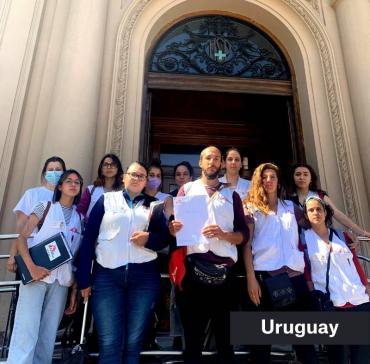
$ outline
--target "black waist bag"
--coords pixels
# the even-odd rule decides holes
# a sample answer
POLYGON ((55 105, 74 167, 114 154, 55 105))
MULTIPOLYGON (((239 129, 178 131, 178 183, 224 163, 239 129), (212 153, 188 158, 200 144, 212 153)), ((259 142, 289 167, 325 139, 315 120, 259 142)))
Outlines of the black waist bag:
POLYGON ((330 293, 328 292, 323 292, 319 290, 314 290, 310 292, 312 297, 313 303, 313 308, 317 311, 333 311, 334 307, 333 303, 330 298, 330 293))
POLYGON ((295 290, 287 273, 283 273, 275 276, 270 277, 263 280, 263 282, 269 295, 270 300, 274 309, 282 308, 292 304, 296 302, 296 295, 295 290))
POLYGON ((188 255, 186 258, 187 264, 187 270, 193 281, 206 285, 211 286, 218 286, 222 285, 226 281, 228 273, 228 267, 223 264, 218 264, 210 262, 206 260, 200 259, 192 255, 188 255))

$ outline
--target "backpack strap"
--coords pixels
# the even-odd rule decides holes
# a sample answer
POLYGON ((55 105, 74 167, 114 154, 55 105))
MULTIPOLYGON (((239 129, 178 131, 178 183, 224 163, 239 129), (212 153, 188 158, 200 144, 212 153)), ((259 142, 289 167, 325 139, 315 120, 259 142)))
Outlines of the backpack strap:
POLYGON ((38 231, 40 231, 43 225, 45 219, 47 215, 51 205, 51 201, 48 201, 42 217, 38 224, 37 223, 38 231))
POLYGON ((308 265, 307 269, 308 267, 309 272, 311 272, 311 264, 309 256, 308 251, 307 245, 305 237, 304 229, 301 229, 300 234, 299 232, 300 239, 301 245, 302 243, 303 249, 304 257, 308 265))

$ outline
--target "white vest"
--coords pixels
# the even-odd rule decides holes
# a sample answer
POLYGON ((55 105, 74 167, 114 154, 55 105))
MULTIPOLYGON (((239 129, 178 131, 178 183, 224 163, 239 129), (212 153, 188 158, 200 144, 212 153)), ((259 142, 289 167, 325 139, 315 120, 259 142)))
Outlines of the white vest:
POLYGON ((96 252, 97 262, 104 267, 112 269, 131 263, 143 263, 157 259, 157 253, 149 249, 142 247, 130 242, 130 238, 135 231, 145 231, 149 223, 149 208, 143 206, 144 200, 139 201, 134 208, 130 208, 125 199, 121 190, 116 192, 109 192, 104 194, 104 204, 105 212, 100 227, 99 235, 97 241, 96 252))
MULTIPOLYGON (((32 242, 29 242, 29 248, 50 237, 60 232, 63 232, 69 245, 69 247, 73 256, 75 254, 79 246, 81 238, 81 219, 74 206, 70 221, 67 226, 60 203, 56 202, 55 204, 52 203, 39 232, 35 236, 32 242)), ((60 285, 69 287, 73 284, 72 263, 68 262, 50 272, 50 275, 41 281, 52 284, 57 279, 60 285)), ((44 206, 46 206, 48 202, 43 202, 44 206)))
MULTIPOLYGON (((336 307, 343 306, 348 302, 354 305, 359 305, 369 301, 369 297, 366 293, 365 287, 362 283, 353 261, 353 257, 352 253, 345 242, 341 241, 334 233, 331 244, 332 248, 329 275, 329 290, 331 299, 336 307)), ((311 276, 315 288, 326 293, 326 275, 329 252, 328 245, 311 229, 304 231, 307 250, 311 265, 311 276)))
POLYGON ((89 189, 91 197, 90 203, 87 211, 86 215, 88 218, 90 214, 92 209, 101 196, 104 194, 104 190, 103 186, 96 186, 95 189, 93 185, 89 185, 87 188, 89 189), (92 192, 93 190, 93 194, 92 192))
MULTIPOLYGON (((219 191, 216 191, 214 195, 210 198, 201 180, 197 180, 193 182, 189 182, 184 185, 184 189, 185 195, 206 195, 207 199, 209 220, 209 224, 215 224, 219 225, 221 229, 227 232, 233 232, 234 228, 234 220, 233 197, 232 198, 233 191, 229 188, 224 188, 219 191)), ((222 257, 230 257, 235 263, 237 260, 237 249, 235 245, 225 240, 220 240, 216 238, 206 238, 207 243, 203 243, 196 245, 187 247, 187 254, 212 252, 216 255, 222 257)))
POLYGON ((285 200, 283 204, 279 199, 276 215, 273 211, 266 215, 252 207, 254 222, 255 220, 254 233, 252 243, 253 264, 255 270, 264 271, 271 271, 279 269, 286 266, 296 271, 304 272, 304 263, 303 252, 299 251, 298 246, 298 228, 294 212, 294 207, 293 202, 285 200))
MULTIPOLYGON (((235 189, 231 187, 231 189, 238 193, 242 201, 244 200, 246 196, 250 186, 250 181, 239 177, 238 180, 237 184, 235 187, 235 189)), ((228 183, 226 176, 227 175, 225 175, 218 180, 223 183, 228 183)))

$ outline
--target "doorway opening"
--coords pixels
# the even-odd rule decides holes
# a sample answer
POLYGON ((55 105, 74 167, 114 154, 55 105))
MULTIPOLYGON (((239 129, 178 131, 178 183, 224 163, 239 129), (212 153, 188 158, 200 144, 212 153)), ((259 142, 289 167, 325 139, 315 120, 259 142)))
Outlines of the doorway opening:
POLYGON ((305 161, 303 138, 296 99, 293 92, 291 71, 286 57, 271 37, 254 25, 236 18, 220 15, 205 15, 184 20, 174 25, 163 34, 155 45, 148 60, 147 84, 145 101, 146 111, 143 115, 142 142, 141 158, 148 162, 152 159, 160 159, 164 170, 163 191, 168 192, 174 187, 173 166, 184 160, 189 161, 195 169, 195 178, 199 175, 198 161, 200 151, 208 145, 215 145, 224 152, 231 147, 239 148, 244 159, 243 177, 250 178, 253 170, 258 164, 265 162, 274 162, 284 170, 293 162, 305 161))

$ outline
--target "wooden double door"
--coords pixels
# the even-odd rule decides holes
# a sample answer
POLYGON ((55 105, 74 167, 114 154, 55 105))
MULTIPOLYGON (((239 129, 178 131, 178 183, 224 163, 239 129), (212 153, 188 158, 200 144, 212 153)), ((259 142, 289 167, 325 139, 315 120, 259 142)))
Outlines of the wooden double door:
POLYGON ((248 158, 248 168, 242 172, 249 178, 255 167, 264 162, 273 162, 286 171, 290 164, 305 159, 301 128, 292 93, 290 83, 272 83, 268 81, 250 85, 229 84, 225 87, 218 87, 217 80, 207 79, 208 84, 189 85, 189 78, 184 77, 183 82, 171 80, 164 82, 154 76, 147 93, 147 111, 145 123, 142 155, 147 162, 153 159, 160 159, 164 168, 164 191, 167 192, 175 187, 172 175, 174 165, 182 160, 188 160, 195 167, 196 175, 200 173, 197 164, 200 151, 208 145, 215 145, 223 151, 233 146, 239 149, 244 157, 248 158))

